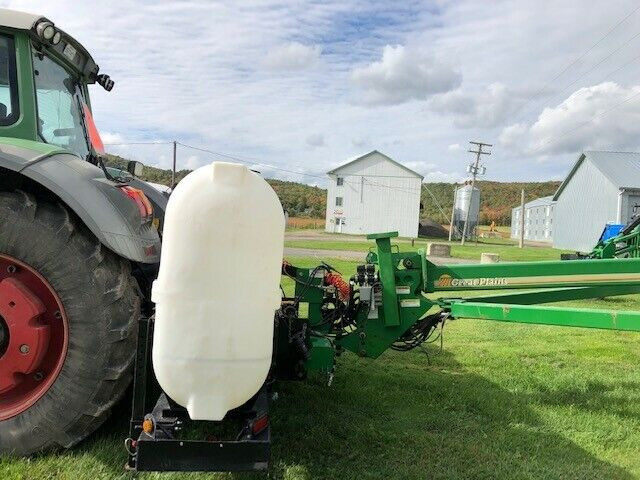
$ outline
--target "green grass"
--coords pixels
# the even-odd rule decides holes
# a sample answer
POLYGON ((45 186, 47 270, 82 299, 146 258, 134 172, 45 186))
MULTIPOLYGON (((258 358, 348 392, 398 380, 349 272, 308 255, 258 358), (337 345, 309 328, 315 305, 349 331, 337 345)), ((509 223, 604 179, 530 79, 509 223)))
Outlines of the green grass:
MULTIPOLYGON (((333 387, 325 387, 322 377, 314 376, 305 382, 278 383, 279 398, 272 408, 273 441, 271 478, 288 479, 624 479, 640 478, 640 334, 540 326, 512 325, 486 321, 458 320, 447 323, 442 353, 437 345, 430 345, 425 353, 418 351, 406 353, 387 352, 377 360, 361 359, 350 353, 341 357, 333 387)), ((73 450, 31 459, 0 459, 0 479, 59 479, 130 478, 122 469, 126 456, 122 444, 127 431, 128 405, 123 403, 105 426, 73 450)), ((612 309, 640 309, 640 295, 612 299, 571 302, 567 304, 612 309)), ((262 475, 140 474, 139 479, 266 478, 262 475)), ((357 263, 328 259, 344 275, 350 274, 357 263)), ((293 259, 291 263, 311 267, 315 259, 293 259)))
MULTIPOLYGON (((520 250, 512 240, 495 238, 497 239, 481 239, 478 243, 470 242, 462 246, 458 243, 451 243, 451 256, 457 258, 480 260, 481 253, 498 253, 502 261, 524 261, 559 260, 563 250, 554 249, 550 247, 526 247, 520 250)), ((307 240, 289 240, 285 242, 285 246, 299 248, 325 250, 359 251, 366 252, 370 247, 374 247, 375 243, 364 240, 360 241, 341 240, 339 236, 328 236, 328 239, 317 240, 313 239, 307 240)), ((404 240, 394 241, 401 251, 408 251, 426 247, 428 242, 449 243, 441 240, 429 240, 419 239, 412 248, 410 241, 404 240)))

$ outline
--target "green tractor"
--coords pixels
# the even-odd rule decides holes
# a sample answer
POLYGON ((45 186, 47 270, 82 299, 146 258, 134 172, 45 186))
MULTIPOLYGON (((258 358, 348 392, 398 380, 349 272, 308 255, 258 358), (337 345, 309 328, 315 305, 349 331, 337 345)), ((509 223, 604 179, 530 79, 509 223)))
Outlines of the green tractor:
POLYGON ((160 253, 159 227, 167 199, 152 187, 126 173, 115 175, 103 165, 104 148, 92 117, 87 85, 96 83, 110 91, 114 82, 101 72, 85 47, 45 17, 0 9, 0 453, 28 454, 50 448, 72 446, 100 426, 130 383, 135 352, 136 323, 148 304, 150 283, 156 276, 160 253))
MULTIPOLYGON (((0 9, 0 452, 24 455, 56 447, 70 447, 98 428, 134 377, 129 437, 125 439, 128 468, 139 471, 160 470, 232 471, 268 469, 271 436, 268 409, 276 380, 305 380, 308 371, 326 375, 328 384, 333 380, 337 356, 348 352, 374 360, 388 350, 407 351, 423 346, 446 321, 462 318, 640 332, 640 312, 581 309, 543 305, 556 302, 640 293, 640 227, 636 222, 582 260, 459 265, 432 264, 424 250, 406 251, 393 243, 396 231, 369 235, 377 243, 347 281, 326 262, 310 270, 283 262, 281 273, 294 287, 294 295, 283 293, 274 317, 210 315, 219 284, 196 299, 170 293, 175 304, 189 303, 189 314, 159 305, 156 317, 150 297, 151 285, 158 273, 166 196, 136 177, 137 165, 129 165, 129 173, 104 166, 104 148, 92 118, 87 85, 97 83, 109 91, 114 81, 100 72, 86 49, 44 17, 0 9), (232 389, 220 380, 233 379, 239 392, 221 420, 219 412, 189 415, 190 399, 180 404, 166 392, 190 393, 189 387, 171 386, 186 376, 209 389, 202 397, 204 403, 232 389), (253 353, 239 355, 247 340, 273 344, 271 359, 266 354, 258 359, 267 366, 247 380, 226 366, 254 362, 253 353), (273 337, 234 334, 223 322, 272 322, 273 337), (171 335, 155 326, 175 320, 191 325, 189 316, 210 316, 209 330, 184 327, 184 335, 171 335), (198 358, 190 356, 193 344, 208 353, 214 334, 218 341, 227 331, 226 358, 198 358), (207 432, 224 419, 239 420, 239 431, 226 440, 207 432), (154 364, 168 360, 177 366, 162 380, 154 364), (157 332, 163 348, 152 349, 157 332), (198 368, 219 363, 221 369, 198 368)), ((164 256, 186 252, 191 239, 202 243, 204 222, 183 238, 187 219, 177 201, 193 201, 192 192, 203 193, 203 202, 223 201, 212 185, 221 164, 213 165, 180 183, 168 206, 164 256)), ((219 279, 235 268, 232 289, 244 288, 251 293, 271 267, 220 262, 203 273, 219 279)), ((192 255, 188 262, 163 263, 164 278, 195 278, 201 286, 202 256, 192 255)), ((206 231, 208 243, 220 232, 229 244, 243 228, 255 227, 254 210, 248 202, 235 227, 219 232, 206 231)), ((257 174, 226 165, 229 185, 257 174)), ((227 250, 211 248, 211 255, 225 256, 227 250)))

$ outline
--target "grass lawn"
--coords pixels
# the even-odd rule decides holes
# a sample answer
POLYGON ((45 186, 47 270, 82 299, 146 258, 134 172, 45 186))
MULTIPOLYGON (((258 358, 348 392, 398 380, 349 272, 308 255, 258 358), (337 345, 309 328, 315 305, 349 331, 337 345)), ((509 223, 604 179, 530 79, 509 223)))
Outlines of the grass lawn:
MULTIPOLYGON (((316 375, 305 382, 280 383, 277 387, 280 398, 272 406, 273 441, 271 479, 625 479, 640 478, 640 334, 509 324, 470 320, 455 320, 446 326, 442 353, 437 345, 427 346, 428 356, 419 350, 407 353, 388 352, 376 360, 362 359, 350 353, 341 357, 334 385, 326 387, 322 377, 316 375)), ((0 479, 60 479, 130 478, 122 469, 126 457, 122 443, 127 432, 128 404, 123 404, 102 429, 73 450, 32 459, 0 459, 0 479)), ((570 304, 612 309, 640 309, 640 295, 575 303, 570 304)), ((140 479, 267 478, 263 475, 140 474, 140 479)), ((328 259, 345 275, 352 273, 357 262, 328 259)), ((314 259, 289 259, 297 265, 313 266, 314 259)))
MULTIPOLYGON (((478 243, 468 242, 463 246, 455 242, 451 242, 451 257, 480 260, 481 253, 499 253, 501 261, 527 261, 550 260, 560 260, 560 254, 565 251, 546 247, 532 247, 527 246, 520 250, 513 241, 506 239, 494 238, 490 239, 480 239, 478 243)), ((338 235, 327 235, 327 239, 287 240, 284 246, 311 249, 355 251, 368 251, 370 247, 376 246, 374 242, 370 242, 365 239, 361 241, 345 240, 338 235)), ((425 247, 429 242, 450 243, 439 239, 418 239, 413 248, 409 240, 393 240, 403 252, 425 247)))

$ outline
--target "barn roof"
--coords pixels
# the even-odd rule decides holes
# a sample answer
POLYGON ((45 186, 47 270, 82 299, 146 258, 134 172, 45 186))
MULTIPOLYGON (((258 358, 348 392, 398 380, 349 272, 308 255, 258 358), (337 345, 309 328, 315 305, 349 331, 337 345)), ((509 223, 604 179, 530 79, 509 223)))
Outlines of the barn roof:
POLYGON ((327 174, 336 174, 340 170, 345 167, 353 164, 376 153, 380 155, 390 162, 403 169, 412 175, 418 178, 422 179, 425 177, 412 170, 382 153, 377 150, 373 150, 365 154, 354 157, 349 158, 347 162, 327 172, 327 174))
MULTIPOLYGON (((534 207, 545 206, 555 203, 553 199, 553 196, 544 196, 546 197, 541 197, 525 203, 525 208, 530 208, 534 207)), ((517 205, 519 206, 514 207, 515 209, 519 209, 521 205, 517 205)))
POLYGON ((571 180, 575 173, 582 164, 586 158, 611 182, 618 188, 640 189, 640 153, 630 152, 590 151, 586 151, 581 154, 569 173, 554 195, 552 200, 557 200, 566 186, 571 180))

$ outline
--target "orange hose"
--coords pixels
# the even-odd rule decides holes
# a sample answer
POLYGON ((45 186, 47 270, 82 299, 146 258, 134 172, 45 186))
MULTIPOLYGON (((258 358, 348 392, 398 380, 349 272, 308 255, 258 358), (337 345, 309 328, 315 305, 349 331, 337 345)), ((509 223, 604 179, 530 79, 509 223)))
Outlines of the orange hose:
POLYGON ((327 285, 333 285, 337 289, 340 300, 344 301, 348 299, 350 291, 350 288, 348 284, 339 274, 330 272, 325 275, 324 280, 327 285))

